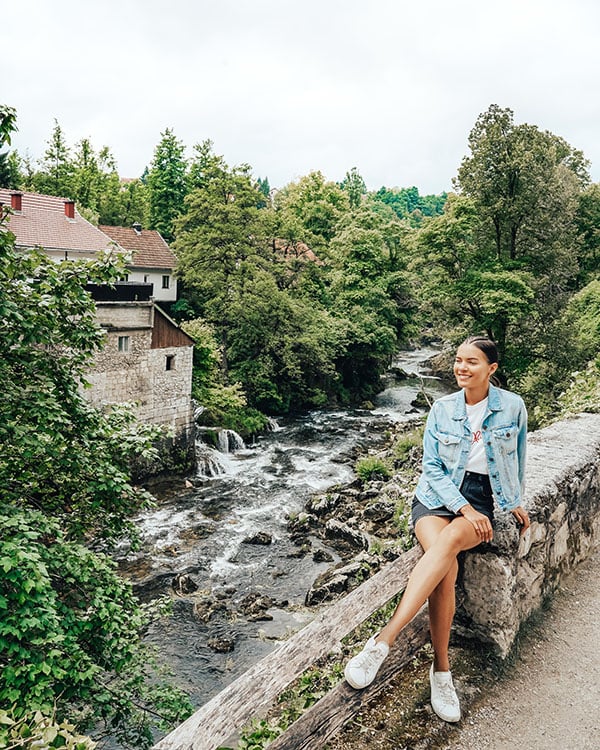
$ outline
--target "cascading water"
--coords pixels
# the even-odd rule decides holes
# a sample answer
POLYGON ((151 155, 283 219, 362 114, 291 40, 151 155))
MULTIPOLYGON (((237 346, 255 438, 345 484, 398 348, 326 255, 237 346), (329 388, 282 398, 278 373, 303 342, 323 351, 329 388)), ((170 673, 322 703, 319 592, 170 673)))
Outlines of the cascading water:
MULTIPOLYGON (((272 424, 272 429, 247 448, 236 432, 211 428, 200 429, 197 447, 198 466, 196 486, 183 488, 138 520, 142 546, 137 553, 123 551, 120 567, 132 580, 140 597, 148 599, 171 590, 171 582, 178 573, 189 574, 202 592, 207 592, 215 603, 216 613, 206 621, 198 615, 194 597, 175 597, 173 617, 161 619, 151 627, 146 639, 156 645, 196 704, 202 704, 274 647, 270 639, 282 637, 291 629, 297 629, 310 616, 302 607, 307 589, 328 564, 314 561, 311 555, 301 556, 287 534, 286 517, 301 510, 310 496, 333 485, 352 481, 355 456, 380 441, 391 423, 414 417, 413 401, 424 383, 417 377, 397 381, 391 378, 386 389, 377 397, 374 410, 314 411, 298 419, 286 418, 272 424), (225 609, 253 593, 269 597, 276 603, 285 600, 292 606, 273 606, 269 611, 270 621, 253 622, 243 618, 232 618, 225 609), (229 653, 216 653, 208 644, 216 638, 226 638, 234 650, 229 653), (248 543, 261 535, 271 543, 248 543)), ((425 379, 427 390, 434 398, 448 391, 443 385, 423 374, 422 364, 435 350, 403 353, 393 366, 425 379)))

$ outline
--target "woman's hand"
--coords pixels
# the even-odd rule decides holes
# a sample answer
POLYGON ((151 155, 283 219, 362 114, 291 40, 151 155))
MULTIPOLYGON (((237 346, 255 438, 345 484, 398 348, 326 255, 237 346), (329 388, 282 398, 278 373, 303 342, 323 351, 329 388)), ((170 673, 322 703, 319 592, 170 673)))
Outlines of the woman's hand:
POLYGON ((510 511, 521 526, 520 535, 523 535, 530 526, 530 521, 529 516, 526 510, 522 506, 518 506, 510 511))
POLYGON ((488 542, 492 540, 493 536, 493 529, 490 519, 485 515, 474 509, 469 503, 460 508, 461 515, 472 524, 481 542, 488 542))

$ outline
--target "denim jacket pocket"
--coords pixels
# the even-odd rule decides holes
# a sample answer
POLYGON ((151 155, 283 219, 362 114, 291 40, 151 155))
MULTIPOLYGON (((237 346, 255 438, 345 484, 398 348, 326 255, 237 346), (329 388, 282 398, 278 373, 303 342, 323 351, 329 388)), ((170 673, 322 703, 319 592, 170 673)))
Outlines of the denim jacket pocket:
POLYGON ((518 428, 516 424, 512 424, 494 428, 492 434, 495 443, 501 455, 507 456, 515 452, 517 447, 518 428))
POLYGON ((440 458, 447 466, 454 466, 457 462, 460 454, 461 446, 461 438, 457 435, 449 433, 440 433, 437 435, 438 445, 438 450, 440 458))

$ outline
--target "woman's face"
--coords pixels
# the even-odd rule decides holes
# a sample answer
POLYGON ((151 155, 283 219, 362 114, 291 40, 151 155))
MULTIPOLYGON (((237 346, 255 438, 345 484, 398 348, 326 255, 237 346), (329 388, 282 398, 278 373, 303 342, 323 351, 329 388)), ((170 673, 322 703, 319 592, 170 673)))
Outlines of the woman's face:
POLYGON ((478 347, 472 344, 462 344, 457 351, 454 366, 454 373, 458 386, 470 390, 483 389, 487 388, 490 376, 495 372, 498 366, 497 363, 490 364, 485 355, 478 347))

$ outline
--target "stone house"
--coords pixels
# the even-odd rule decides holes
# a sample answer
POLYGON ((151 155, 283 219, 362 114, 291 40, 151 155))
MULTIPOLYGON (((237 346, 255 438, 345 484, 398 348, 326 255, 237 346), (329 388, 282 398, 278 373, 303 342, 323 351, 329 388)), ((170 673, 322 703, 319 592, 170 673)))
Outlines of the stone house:
POLYGON ((87 390, 89 400, 99 407, 112 403, 135 402, 137 418, 143 422, 166 426, 179 442, 192 443, 193 414, 191 392, 193 341, 150 297, 150 284, 118 284, 115 289, 104 286, 89 286, 96 303, 98 323, 107 331, 105 347, 95 355, 94 366, 86 377, 92 387, 87 390))
MULTIPOLYGON (((96 356, 88 378, 92 386, 83 393, 93 403, 98 406, 127 402, 135 404, 137 418, 141 421, 165 426, 174 434, 177 443, 191 445, 193 437, 193 412, 191 396, 193 341, 154 301, 152 281, 132 282, 118 283, 115 287, 89 285, 96 303, 97 319, 106 332, 106 345, 96 356)), ((174 257, 158 233, 139 232, 148 249, 138 254, 137 247, 122 247, 118 241, 90 223, 79 214, 73 201, 57 197, 10 190, 0 189, 0 204, 11 208, 7 227, 15 234, 17 248, 41 247, 55 261, 95 258, 100 251, 134 252, 133 257, 148 265, 148 273, 153 270, 172 279, 174 257)), ((176 293, 176 284, 163 286, 161 278, 160 289, 176 293)), ((132 272, 143 271, 145 267, 133 265, 132 272)))

